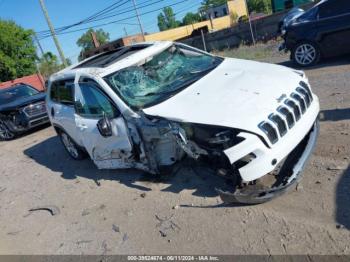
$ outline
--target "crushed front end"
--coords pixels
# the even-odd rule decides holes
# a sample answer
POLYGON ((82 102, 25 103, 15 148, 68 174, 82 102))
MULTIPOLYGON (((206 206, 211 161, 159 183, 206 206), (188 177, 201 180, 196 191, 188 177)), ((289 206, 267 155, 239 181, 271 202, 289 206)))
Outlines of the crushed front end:
MULTIPOLYGON (((265 202, 285 192, 300 180, 302 172, 316 143, 319 128, 317 118, 319 111, 319 100, 303 82, 299 87, 289 96, 284 96, 275 111, 270 114, 266 115, 266 119, 261 119, 262 123, 256 123, 263 132, 258 134, 244 130, 219 126, 177 122, 162 120, 163 124, 167 122, 169 127, 163 129, 171 141, 175 140, 178 147, 190 157, 210 165, 222 177, 231 181, 232 191, 216 190, 224 202, 236 202, 250 204, 265 202)), ((179 160, 179 152, 176 158, 174 153, 174 162, 179 160)), ((163 150, 161 155, 165 154, 171 150, 163 150)), ((174 148, 173 142, 170 148, 174 148)))

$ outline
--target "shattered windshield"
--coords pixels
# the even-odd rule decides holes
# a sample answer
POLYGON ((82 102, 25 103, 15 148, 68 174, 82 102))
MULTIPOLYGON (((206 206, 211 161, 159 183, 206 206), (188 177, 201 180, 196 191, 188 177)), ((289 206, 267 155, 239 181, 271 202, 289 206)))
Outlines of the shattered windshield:
POLYGON ((223 59, 196 50, 191 48, 178 45, 173 46, 152 57, 147 58, 145 63, 141 65, 129 67, 116 72, 104 78, 109 84, 121 97, 131 107, 139 109, 151 106, 167 99, 199 79, 219 65, 223 59))

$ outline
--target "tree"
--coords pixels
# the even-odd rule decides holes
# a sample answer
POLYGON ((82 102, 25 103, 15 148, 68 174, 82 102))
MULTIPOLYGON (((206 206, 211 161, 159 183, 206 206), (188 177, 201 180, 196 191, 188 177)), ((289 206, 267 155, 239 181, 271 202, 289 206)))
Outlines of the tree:
POLYGON ((227 3, 227 0, 204 0, 201 4, 202 8, 201 9, 205 11, 209 9, 210 7, 214 7, 223 5, 227 3))
POLYGON ((192 13, 190 12, 186 14, 183 19, 182 24, 183 25, 188 25, 199 22, 202 20, 200 15, 197 13, 192 13))
MULTIPOLYGON (((48 78, 51 74, 55 73, 64 68, 64 65, 60 64, 57 56, 50 52, 46 52, 39 60, 39 69, 42 75, 46 78, 48 78)), ((69 58, 66 62, 70 62, 69 58)))
POLYGON ((102 29, 95 30, 90 28, 90 29, 83 34, 76 42, 78 46, 82 48, 82 52, 84 52, 94 48, 94 46, 91 33, 95 32, 96 36, 97 41, 101 44, 101 45, 107 43, 109 40, 109 33, 106 32, 102 29))
POLYGON ((172 8, 170 7, 165 7, 162 12, 158 16, 158 26, 160 31, 162 31, 178 27, 181 23, 178 21, 176 21, 175 15, 172 8))
POLYGON ((248 0, 247 3, 250 14, 251 12, 262 13, 270 13, 272 12, 272 8, 271 1, 269 0, 248 0))
POLYGON ((5 81, 11 80, 28 75, 35 73, 36 69, 35 63, 37 58, 36 53, 36 49, 33 43, 32 37, 34 32, 30 30, 26 30, 13 22, 13 21, 0 20, 0 82, 5 81))

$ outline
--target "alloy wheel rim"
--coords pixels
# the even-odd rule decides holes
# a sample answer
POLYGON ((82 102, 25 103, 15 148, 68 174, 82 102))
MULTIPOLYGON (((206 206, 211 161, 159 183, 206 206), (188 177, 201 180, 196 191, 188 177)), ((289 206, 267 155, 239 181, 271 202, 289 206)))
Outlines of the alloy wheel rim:
POLYGON ((61 136, 62 136, 62 140, 64 145, 69 153, 75 158, 79 157, 78 156, 78 151, 75 145, 74 144, 68 136, 69 135, 67 135, 63 133, 61 136))
POLYGON ((3 139, 10 139, 14 137, 14 133, 13 135, 8 129, 6 125, 1 121, 0 122, 0 137, 3 139))
POLYGON ((316 58, 316 51, 315 47, 309 44, 303 44, 299 46, 298 46, 295 52, 295 58, 298 63, 302 65, 308 65, 312 63, 316 58))

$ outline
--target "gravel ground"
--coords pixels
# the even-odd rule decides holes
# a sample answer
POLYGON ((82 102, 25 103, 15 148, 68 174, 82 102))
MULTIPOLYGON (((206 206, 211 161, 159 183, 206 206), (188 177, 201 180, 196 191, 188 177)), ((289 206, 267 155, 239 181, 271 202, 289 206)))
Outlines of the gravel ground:
MULTIPOLYGON (((224 206, 213 189, 214 184, 223 183, 220 179, 210 175, 205 168, 194 169, 189 165, 183 165, 176 174, 157 181, 137 171, 98 171, 90 160, 75 162, 68 157, 51 127, 44 128, 26 135, 13 141, 0 143, 0 254, 280 254, 350 254, 350 171, 349 167, 350 145, 350 59, 342 58, 327 62, 306 71, 315 92, 320 98, 322 110, 321 115, 321 131, 317 147, 305 171, 303 180, 295 190, 266 204, 254 206, 224 206), (47 211, 28 212, 33 208, 46 205, 55 207, 57 214, 53 216, 47 211)), ((269 56, 267 61, 290 66, 285 55, 269 56)))

